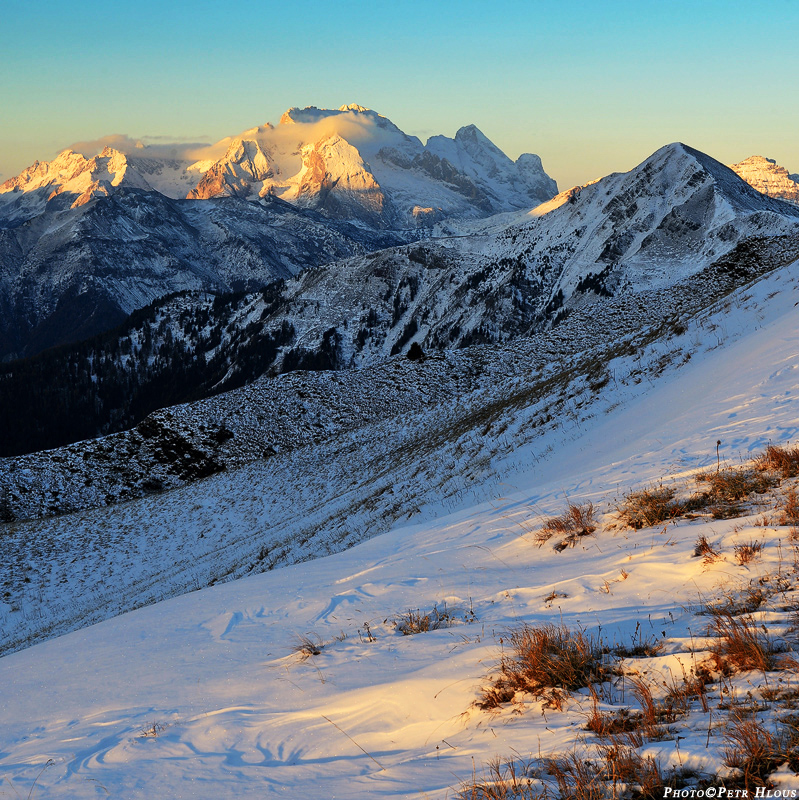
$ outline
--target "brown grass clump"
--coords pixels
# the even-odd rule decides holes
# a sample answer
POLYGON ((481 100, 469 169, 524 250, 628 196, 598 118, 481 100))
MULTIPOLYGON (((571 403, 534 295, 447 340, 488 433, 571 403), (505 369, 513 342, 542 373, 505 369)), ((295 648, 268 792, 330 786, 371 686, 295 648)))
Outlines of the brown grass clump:
POLYGON ((716 614, 708 629, 708 635, 716 638, 710 649, 717 667, 723 671, 731 670, 736 671, 755 670, 766 671, 780 668, 787 665, 787 657, 779 657, 781 650, 755 622, 752 617, 736 617, 727 612, 721 612, 716 614))
POLYGON ((598 764, 579 756, 575 752, 559 758, 546 760, 545 765, 546 770, 554 779, 559 791, 559 796, 573 800, 603 800, 607 799, 608 790, 605 774, 598 764))
POLYGON ((538 800, 546 797, 546 790, 535 785, 528 775, 528 770, 511 759, 504 761, 497 757, 487 763, 482 779, 473 774, 471 780, 461 785, 457 795, 458 800, 538 800))
POLYGON ((766 778, 783 763, 787 760, 787 756, 783 751, 777 738, 753 717, 737 714, 731 719, 731 725, 724 734, 726 744, 724 762, 726 766, 737 768, 743 772, 742 781, 746 789, 766 785, 766 778))
MULTIPOLYGON (((673 785, 673 781, 664 775, 657 761, 652 757, 643 757, 632 747, 624 743, 622 739, 614 738, 610 744, 600 746, 597 760, 587 759, 574 753, 555 759, 548 759, 545 763, 546 770, 554 779, 560 797, 572 800, 605 800, 609 797, 619 797, 619 784, 626 788, 636 787, 635 796, 642 798, 662 798, 664 785, 673 785)), ((627 793, 623 791, 621 797, 627 793)))
POLYGON ((755 458, 755 467, 760 471, 772 471, 777 473, 783 478, 799 476, 799 447, 795 447, 768 445, 764 453, 755 458))
POLYGON ((395 619, 395 627, 404 635, 412 635, 420 633, 449 627, 453 622, 453 617, 447 610, 445 605, 443 610, 439 610, 436 605, 430 613, 423 613, 419 610, 409 610, 395 619))
POLYGON ((665 641, 652 637, 639 637, 633 639, 630 645, 617 645, 612 648, 612 652, 617 656, 621 658, 632 658, 653 657, 661 654, 665 649, 665 641))
POLYGON ((698 668, 695 673, 693 669, 690 675, 684 675, 681 683, 674 682, 665 699, 665 703, 681 712, 689 712, 692 700, 697 699, 703 712, 707 713, 709 709, 707 693, 707 685, 712 682, 710 672, 706 669, 698 668))
POLYGON ((656 700, 653 696, 650 686, 641 678, 632 678, 632 692, 641 709, 622 708, 612 712, 601 712, 598 708, 598 695, 592 690, 593 708, 586 725, 587 729, 604 738, 628 734, 627 741, 640 747, 644 740, 662 740, 669 732, 662 725, 673 723, 688 712, 689 704, 686 692, 671 692, 662 700, 656 700))
POLYGON ((799 498, 795 489, 791 487, 786 494, 785 502, 782 507, 782 513, 780 519, 780 525, 786 525, 795 526, 799 525, 799 498))
POLYGON ((686 509, 684 504, 674 500, 676 492, 673 488, 657 487, 627 494, 619 508, 619 518, 627 526, 635 530, 655 525, 681 515, 686 509))
POLYGON ((568 546, 574 546, 580 537, 589 535, 596 531, 597 526, 594 518, 595 510, 591 501, 580 504, 568 503, 566 511, 560 515, 546 520, 539 531, 536 538, 539 546, 541 546, 555 535, 562 535, 566 537, 557 547, 561 550, 568 546))
POLYGON ((562 694, 557 690, 574 690, 602 681, 607 672, 602 662, 603 658, 601 643, 582 631, 572 631, 563 625, 549 625, 534 627, 525 623, 509 632, 507 639, 508 648, 502 655, 498 673, 490 686, 484 689, 477 706, 483 709, 492 709, 512 700, 517 692, 525 692, 537 697, 546 697, 549 704, 558 707, 562 706, 562 694))
POLYGON ((734 545, 734 549, 736 560, 739 565, 744 565, 749 563, 760 556, 763 546, 763 542, 751 541, 752 542, 734 545))
POLYGON ((768 490, 777 481, 762 471, 755 469, 740 468, 742 469, 724 469, 696 474, 696 482, 708 484, 710 498, 718 502, 730 503, 744 499, 753 493, 762 493, 768 490))
POLYGON ((722 558, 721 553, 712 546, 704 535, 701 535, 696 542, 693 555, 697 558, 701 556, 703 560, 703 564, 707 565, 716 561, 722 558))
POLYGON ((721 600, 705 605, 702 613, 710 615, 726 615, 738 616, 742 614, 750 614, 760 608, 768 600, 768 595, 762 586, 753 583, 736 593, 726 594, 721 600))

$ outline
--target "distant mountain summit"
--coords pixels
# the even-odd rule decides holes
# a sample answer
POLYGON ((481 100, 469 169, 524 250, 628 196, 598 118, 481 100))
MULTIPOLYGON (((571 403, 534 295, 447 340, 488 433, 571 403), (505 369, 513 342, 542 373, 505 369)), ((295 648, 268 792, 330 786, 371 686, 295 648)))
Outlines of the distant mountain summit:
POLYGON ((526 153, 513 162, 472 124, 459 130, 454 139, 435 135, 425 145, 416 137, 407 135, 387 118, 356 103, 336 109, 291 108, 283 114, 277 127, 267 123, 203 148, 195 147, 176 157, 164 159, 161 149, 138 145, 127 152, 108 146, 91 158, 67 149, 51 162, 36 162, 18 176, 0 185, 0 228, 25 223, 51 206, 61 209, 75 207, 125 187, 158 192, 170 198, 202 200, 218 197, 234 197, 250 200, 273 196, 331 219, 350 221, 373 228, 401 230, 428 227, 446 218, 479 218, 502 212, 531 208, 557 194, 557 184, 545 173, 540 157, 526 153))
POLYGON ((515 163, 473 125, 461 128, 453 140, 444 136, 433 136, 425 146, 417 137, 406 135, 390 119, 355 103, 334 110, 312 107, 288 109, 282 116, 278 128, 268 125, 252 129, 234 137, 223 157, 211 165, 189 197, 206 198, 223 195, 255 198, 269 194, 333 218, 353 219, 373 227, 404 228, 429 225, 448 217, 478 217, 532 207, 557 194, 557 184, 545 173, 539 156, 524 153, 515 163))
POLYGON ((787 169, 777 164, 775 160, 761 156, 755 155, 729 167, 744 180, 760 192, 768 196, 799 203, 799 174, 789 174, 787 169))

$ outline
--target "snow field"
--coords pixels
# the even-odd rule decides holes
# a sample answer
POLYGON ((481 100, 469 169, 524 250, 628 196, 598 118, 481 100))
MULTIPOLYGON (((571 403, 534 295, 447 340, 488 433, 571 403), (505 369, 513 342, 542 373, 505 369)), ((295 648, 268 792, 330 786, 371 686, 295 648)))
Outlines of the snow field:
MULTIPOLYGON (((415 522, 395 522, 390 531, 342 552, 183 595, 0 658, 0 795, 45 798, 244 797, 447 798, 495 755, 524 762, 590 748, 595 739, 585 728, 593 707, 587 691, 572 693, 558 712, 529 695, 493 714, 473 706, 499 662, 501 637, 517 624, 564 624, 601 636, 610 646, 634 644, 635 637, 665 640, 661 655, 622 662, 626 675, 644 677, 658 697, 703 659, 708 616, 697 613, 714 598, 737 597, 762 578, 767 600, 754 613, 757 624, 790 643, 790 610, 796 606, 795 542, 775 514, 788 485, 754 501, 740 519, 683 518, 638 532, 612 528, 615 504, 628 492, 658 482, 687 486, 697 470, 716 466, 716 440, 725 463, 732 465, 774 443, 795 439, 797 429, 796 264, 749 287, 749 297, 697 322, 682 335, 695 343, 692 359, 661 381, 644 369, 639 382, 608 384, 602 407, 495 459, 489 472, 453 499, 421 493, 415 522), (597 505, 601 530, 562 551, 536 546, 535 533, 545 518, 563 512, 567 498, 597 505), (458 619, 473 611, 477 621, 410 636, 399 634, 393 620, 409 610, 427 611, 444 605, 458 619), (304 661, 294 650, 301 635, 316 635, 326 646, 304 661), (692 553, 701 535, 723 556, 709 565, 692 553), (760 557, 739 565, 734 547, 762 541, 760 557)), ((731 701, 750 706, 769 727, 778 713, 771 690, 796 690, 794 673, 768 676, 750 670, 708 686, 708 713, 696 704, 676 725, 679 737, 644 743, 641 754, 656 756, 663 768, 688 767, 703 775, 725 773, 725 728, 731 701)), ((240 495, 213 495, 214 479, 183 491, 204 492, 206 506, 243 537, 240 495)), ((604 686, 605 698, 630 704, 629 686, 604 686)), ((151 507, 151 524, 163 525, 168 511, 151 507)), ((251 498, 257 497, 258 472, 247 472, 251 498)), ((796 779, 783 767, 780 786, 796 779)))

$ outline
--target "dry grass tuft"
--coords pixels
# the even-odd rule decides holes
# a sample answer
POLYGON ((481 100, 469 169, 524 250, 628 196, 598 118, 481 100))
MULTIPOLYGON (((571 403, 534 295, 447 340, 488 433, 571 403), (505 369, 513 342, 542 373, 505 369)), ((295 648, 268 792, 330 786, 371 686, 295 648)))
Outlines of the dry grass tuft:
POLYGON ((782 507, 782 513, 780 519, 780 525, 799 526, 799 497, 796 492, 795 488, 790 488, 786 494, 785 502, 782 507))
POLYGON ((297 636, 298 642, 291 650, 298 654, 303 661, 311 657, 321 654, 322 650, 325 646, 320 637, 316 634, 302 634, 297 636))
POLYGON ((712 677, 707 669, 698 668, 694 674, 693 670, 690 675, 684 675, 682 683, 675 683, 669 690, 665 702, 682 713, 690 711, 691 701, 697 699, 704 713, 709 712, 709 704, 707 694, 707 685, 712 682, 712 677))
POLYGON ((747 790, 766 785, 766 778, 788 759, 776 737, 752 716, 737 714, 731 718, 731 725, 723 735, 726 743, 724 765, 742 770, 742 782, 747 790))
POLYGON ((646 740, 662 740, 669 733, 663 726, 674 722, 684 716, 689 710, 688 692, 669 692, 663 700, 656 700, 652 694, 651 687, 642 679, 635 677, 632 681, 632 692, 641 709, 621 708, 612 712, 600 712, 598 706, 598 697, 594 689, 591 693, 593 704, 586 728, 603 738, 627 734, 627 742, 640 746, 646 740))
POLYGON ((799 475, 799 447, 778 446, 768 445, 764 453, 755 458, 755 468, 760 471, 772 471, 777 473, 783 478, 789 478, 799 475))
POLYGON ((734 616, 745 614, 750 614, 757 610, 767 601, 769 594, 760 581, 752 582, 746 587, 724 594, 720 600, 706 604, 701 612, 712 616, 728 614, 734 616))
POLYGON ((661 654, 665 648, 665 642, 653 636, 643 636, 641 629, 640 623, 638 623, 636 629, 631 638, 630 645, 616 645, 612 647, 612 651, 617 657, 624 658, 630 658, 653 657, 661 654))
POLYGON ((440 611, 436 605, 430 613, 423 613, 419 610, 409 610, 395 619, 395 628, 404 635, 411 635, 446 628, 453 624, 454 619, 445 606, 440 611))
POLYGON ((652 526, 679 516, 685 512, 685 505, 675 500, 676 491, 672 488, 666 488, 661 486, 627 494, 619 508, 619 517, 623 524, 635 530, 652 526))
POLYGON ((703 564, 708 565, 722 558, 721 553, 712 546, 704 535, 701 535, 696 542, 693 555, 696 557, 702 557, 703 561, 703 564))
POLYGON ((590 535, 596 531, 597 527, 594 517, 595 510, 592 502, 577 504, 569 502, 566 511, 559 516, 547 519, 542 526, 536 537, 537 544, 541 546, 555 535, 564 535, 565 539, 556 547, 561 550, 569 546, 574 546, 580 537, 590 535))
POLYGON ((750 541, 752 542, 734 545, 734 551, 738 565, 748 564, 756 558, 760 556, 763 546, 763 542, 750 541))
POLYGON ((696 474, 696 482, 708 484, 708 492, 709 498, 716 502, 727 503, 743 500, 753 493, 763 493, 773 486, 776 482, 774 478, 757 469, 743 468, 739 469, 724 469, 696 474))
POLYGON ((605 800, 609 797, 628 796, 630 788, 635 787, 634 796, 640 798, 662 798, 664 786, 673 785, 674 781, 664 775, 657 761, 652 756, 644 757, 620 738, 614 737, 610 743, 599 747, 599 757, 595 760, 585 758, 573 753, 557 759, 548 759, 545 763, 547 772, 553 777, 560 797, 572 800, 605 800))
POLYGON ((487 763, 483 777, 479 780, 475 774, 471 780, 461 785, 457 795, 458 800, 544 800, 547 794, 545 789, 534 784, 528 773, 528 769, 511 759, 505 761, 497 757, 487 763))
POLYGON ((756 670, 765 671, 782 668, 787 665, 788 659, 779 655, 783 651, 767 634, 765 630, 757 625, 752 617, 736 617, 728 612, 720 612, 715 615, 708 629, 708 635, 715 638, 710 648, 717 668, 723 671, 735 671, 756 670))
POLYGON ((547 625, 535 628, 526 623, 508 632, 507 641, 508 649, 502 655, 498 674, 488 688, 484 688, 477 706, 483 709, 493 709, 513 699, 517 692, 529 693, 537 697, 545 697, 550 705, 561 707, 563 695, 557 690, 575 690, 603 680, 608 671, 603 665, 603 649, 599 641, 581 631, 572 631, 563 625, 547 625))
POLYGON ((599 765, 576 754, 572 753, 555 759, 546 759, 545 764, 546 771, 554 778, 560 797, 576 800, 606 800, 608 789, 604 772, 599 765))

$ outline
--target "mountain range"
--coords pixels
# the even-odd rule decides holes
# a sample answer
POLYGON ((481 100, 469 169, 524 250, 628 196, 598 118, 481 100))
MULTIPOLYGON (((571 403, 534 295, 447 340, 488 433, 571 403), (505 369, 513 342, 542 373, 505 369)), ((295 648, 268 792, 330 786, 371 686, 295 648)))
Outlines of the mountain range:
POLYGON ((484 217, 497 212, 528 208, 554 195, 558 187, 543 171, 539 157, 525 154, 514 163, 472 125, 459 130, 454 139, 433 136, 425 147, 380 115, 357 105, 334 111, 290 109, 276 128, 268 124, 194 153, 209 157, 223 149, 220 156, 191 161, 185 154, 134 146, 128 154, 108 146, 89 158, 68 149, 51 162, 38 162, 0 186, 0 359, 30 356, 56 344, 83 339, 119 324, 128 314, 167 294, 185 290, 228 291, 258 287, 316 265, 418 238, 440 219, 484 217))
POLYGON ((333 795, 351 798, 531 796, 662 796, 666 787, 686 794, 790 792, 796 778, 797 543, 799 474, 796 308, 799 304, 799 212, 786 170, 759 156, 729 167, 682 143, 665 145, 633 169, 558 193, 544 179, 544 198, 531 198, 539 163, 532 155, 511 163, 471 127, 422 145, 373 112, 350 105, 337 111, 291 109, 277 127, 264 126, 209 148, 157 153, 129 143, 35 165, 0 193, 0 302, 5 360, 0 366, 0 682, 3 686, 0 762, 6 787, 17 797, 178 796, 188 787, 196 798, 333 795), (537 640, 566 664, 550 675, 523 649, 537 640))
MULTIPOLYGON (((664 291, 710 269, 750 270, 764 248, 781 264, 781 246, 763 243, 786 241, 789 255, 799 222, 799 207, 762 195, 721 163, 683 144, 669 144, 634 169, 566 192, 509 220, 505 215, 492 232, 422 240, 313 267, 254 292, 221 295, 202 291, 179 292, 151 304, 115 330, 90 341, 8 365, 0 374, 0 402, 10 422, 4 455, 20 454, 132 428, 154 410, 235 389, 258 378, 299 370, 338 370, 373 367, 402 353, 430 354, 477 345, 503 344, 558 328, 573 314, 603 308, 612 297, 621 300, 652 291, 664 291), (34 397, 23 406, 14 400, 35 386, 34 397)), ((294 213, 288 204, 272 199, 285 213, 294 213)))

